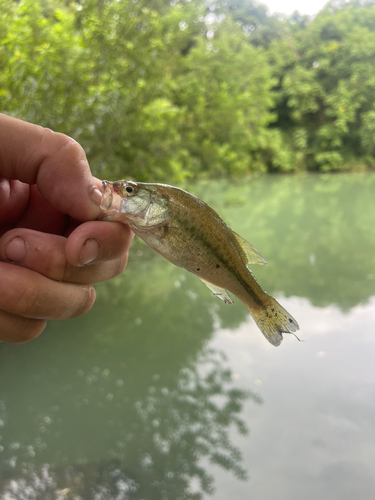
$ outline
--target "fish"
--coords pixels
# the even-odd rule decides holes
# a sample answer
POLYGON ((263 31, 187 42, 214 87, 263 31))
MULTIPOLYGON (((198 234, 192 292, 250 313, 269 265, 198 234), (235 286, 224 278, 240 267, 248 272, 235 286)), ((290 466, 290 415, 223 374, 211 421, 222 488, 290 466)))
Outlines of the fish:
POLYGON ((121 180, 113 182, 102 180, 101 220, 122 222, 129 225, 133 232, 152 248, 173 264, 194 274, 218 297, 228 304, 234 303, 228 291, 245 304, 255 322, 265 337, 272 345, 277 346, 283 341, 283 333, 294 333, 300 329, 297 321, 271 296, 263 290, 249 268, 251 264, 268 264, 256 248, 231 229, 213 209, 202 200, 182 189, 164 184, 135 182, 130 180, 121 180))

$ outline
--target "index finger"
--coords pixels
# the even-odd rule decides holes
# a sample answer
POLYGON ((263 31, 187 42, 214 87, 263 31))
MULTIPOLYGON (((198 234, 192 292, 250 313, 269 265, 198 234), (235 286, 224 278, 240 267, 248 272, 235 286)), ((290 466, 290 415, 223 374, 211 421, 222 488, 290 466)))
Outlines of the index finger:
POLYGON ((78 220, 83 221, 96 219, 100 215, 99 203, 101 194, 97 187, 96 180, 91 174, 84 150, 78 143, 71 138, 63 134, 1 114, 0 115, 0 136, 2 146, 0 150, 0 176, 9 179, 17 179, 28 184, 36 184, 40 192, 53 208, 78 220))

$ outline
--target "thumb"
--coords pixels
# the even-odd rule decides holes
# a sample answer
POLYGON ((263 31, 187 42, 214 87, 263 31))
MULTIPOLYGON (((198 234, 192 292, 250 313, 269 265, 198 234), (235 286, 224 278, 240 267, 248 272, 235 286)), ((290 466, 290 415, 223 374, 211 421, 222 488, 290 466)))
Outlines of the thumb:
POLYGON ((48 129, 0 114, 0 135, 2 146, 0 150, 0 177, 8 179, 16 179, 28 184, 36 184, 43 197, 58 211, 81 221, 92 220, 98 218, 100 211, 99 206, 101 195, 99 188, 101 183, 91 175, 90 169, 83 148, 75 141, 66 135, 54 132, 48 129))

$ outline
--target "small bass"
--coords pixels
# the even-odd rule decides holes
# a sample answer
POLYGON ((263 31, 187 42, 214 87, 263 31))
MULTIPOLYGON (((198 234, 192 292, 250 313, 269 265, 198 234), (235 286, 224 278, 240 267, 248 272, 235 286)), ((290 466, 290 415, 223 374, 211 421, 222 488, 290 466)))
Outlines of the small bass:
POLYGON ((249 264, 266 264, 265 260, 251 244, 229 228, 216 212, 203 201, 183 190, 169 185, 120 180, 115 182, 103 181, 102 200, 101 205, 102 215, 101 220, 118 221, 128 224, 134 233, 165 258, 175 265, 183 268, 199 277, 213 293, 226 303, 234 303, 227 291, 229 291, 245 304, 259 328, 270 343, 275 346, 280 345, 284 333, 295 333, 299 328, 298 323, 277 301, 263 290, 248 268, 249 264))

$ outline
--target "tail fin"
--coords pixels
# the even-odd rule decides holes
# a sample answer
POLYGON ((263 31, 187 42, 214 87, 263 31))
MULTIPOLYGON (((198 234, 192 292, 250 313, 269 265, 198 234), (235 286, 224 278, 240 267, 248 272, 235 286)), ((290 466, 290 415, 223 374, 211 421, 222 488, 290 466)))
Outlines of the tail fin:
POLYGON ((270 296, 268 296, 264 303, 264 307, 259 311, 249 310, 253 317, 259 328, 270 343, 276 346, 280 345, 283 339, 282 333, 293 333, 299 330, 299 326, 297 322, 275 299, 270 296))

